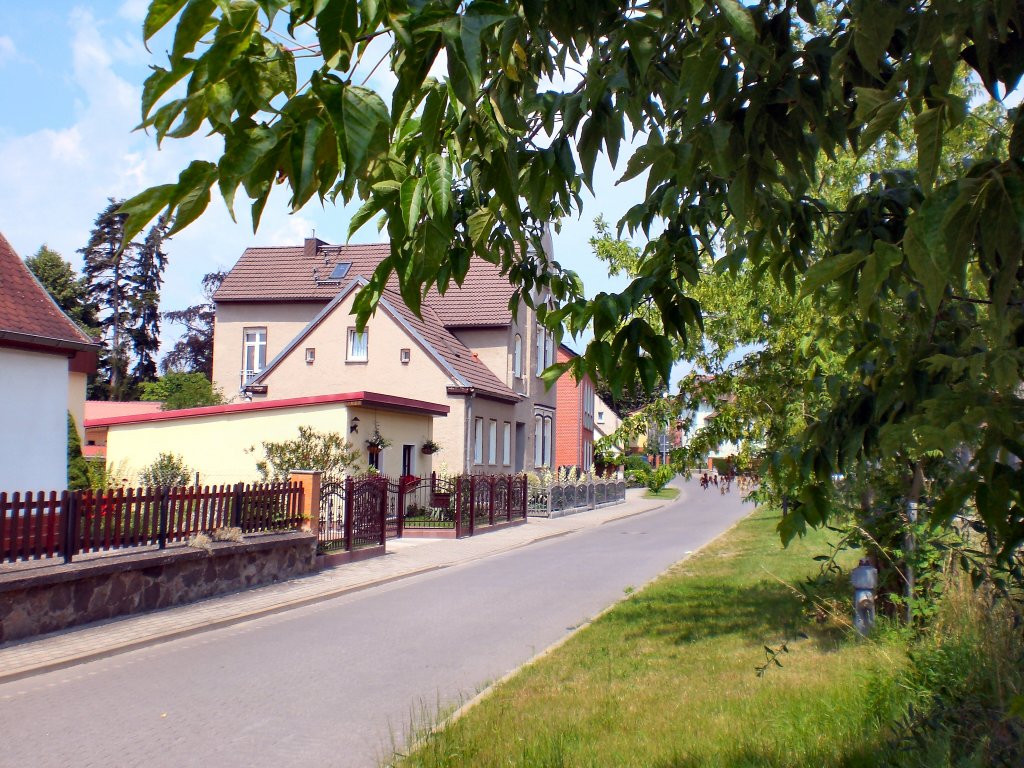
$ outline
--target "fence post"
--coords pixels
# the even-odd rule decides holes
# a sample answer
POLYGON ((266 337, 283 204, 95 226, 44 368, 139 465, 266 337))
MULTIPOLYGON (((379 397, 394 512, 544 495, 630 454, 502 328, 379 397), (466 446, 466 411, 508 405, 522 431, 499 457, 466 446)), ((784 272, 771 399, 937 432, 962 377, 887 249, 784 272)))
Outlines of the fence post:
POLYGON ((399 477, 398 484, 397 507, 396 512, 397 516, 396 523, 396 534, 397 538, 402 538, 404 531, 405 500, 406 490, 406 483, 399 477))
POLYGON ((292 470, 289 475, 289 482, 298 484, 301 489, 299 508, 300 515, 299 530, 311 532, 315 535, 319 536, 320 506, 322 479, 322 473, 318 471, 306 470, 292 470))
POLYGON ((354 548, 352 539, 353 531, 353 520, 354 504, 353 500, 354 484, 350 476, 345 478, 345 490, 343 510, 343 525, 344 551, 350 551, 354 548))
POLYGON ((159 496, 159 513, 158 536, 158 548, 162 550, 166 548, 167 527, 168 519, 168 488, 163 486, 156 489, 159 496))
POLYGON ((489 491, 489 525, 493 526, 495 522, 495 491, 496 481, 493 476, 486 480, 489 491))
POLYGON ((475 485, 476 479, 474 475, 470 475, 469 480, 469 513, 468 520, 469 534, 470 536, 474 535, 475 527, 475 510, 476 500, 475 485))
POLYGON ((242 509, 244 484, 240 482, 235 484, 233 491, 233 497, 231 523, 231 527, 241 528, 242 518, 242 509))
MULTIPOLYGON (((455 497, 455 532, 456 538, 461 538, 463 534, 462 503, 462 496, 461 489, 462 477, 456 477, 453 483, 453 489, 455 497)), ((432 474, 432 482, 436 482, 436 475, 432 474)))
POLYGON ((513 475, 507 475, 506 488, 506 521, 511 523, 512 515, 513 501, 515 490, 515 483, 513 475))
POLYGON ((522 475, 520 479, 522 486, 522 516, 524 520, 528 518, 529 492, 529 484, 526 475, 522 475))
POLYGON ((379 513, 380 525, 380 535, 379 544, 385 547, 387 536, 387 516, 389 489, 389 482, 385 477, 380 481, 381 496, 379 513))
POLYGON ((61 503, 63 512, 62 519, 63 530, 62 534, 63 540, 62 547, 65 563, 71 563, 77 551, 78 537, 78 511, 79 491, 63 491, 61 503))

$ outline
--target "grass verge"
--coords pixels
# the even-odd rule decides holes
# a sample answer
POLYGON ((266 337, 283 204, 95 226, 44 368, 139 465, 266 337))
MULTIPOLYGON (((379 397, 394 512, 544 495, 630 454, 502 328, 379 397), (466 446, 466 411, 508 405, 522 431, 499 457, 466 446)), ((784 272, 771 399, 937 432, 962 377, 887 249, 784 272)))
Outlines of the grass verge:
POLYGON ((675 500, 680 494, 680 489, 671 487, 667 487, 659 491, 654 491, 648 490, 643 494, 643 498, 648 499, 652 499, 675 500))
POLYGON ((775 533, 776 515, 757 511, 722 538, 595 621, 554 652, 529 665, 453 723, 423 737, 414 753, 395 762, 400 766, 518 766, 533 768, 576 766, 632 766, 647 768, 702 766, 875 766, 884 735, 882 724, 895 714, 893 706, 872 691, 904 665, 904 655, 897 644, 855 642, 843 627, 827 618, 821 624, 791 584, 815 571, 812 555, 825 551, 824 537, 815 534, 783 551, 775 533), (759 678, 754 668, 766 661, 766 647, 777 649, 785 642, 781 668, 772 666, 759 678))

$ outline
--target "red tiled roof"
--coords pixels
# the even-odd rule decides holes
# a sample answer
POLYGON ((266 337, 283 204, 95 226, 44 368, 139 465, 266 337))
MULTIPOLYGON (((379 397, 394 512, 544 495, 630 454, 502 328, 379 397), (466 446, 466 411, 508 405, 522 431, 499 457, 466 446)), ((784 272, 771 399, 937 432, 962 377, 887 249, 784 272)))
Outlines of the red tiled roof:
POLYGON ((0 339, 6 338, 47 347, 66 347, 70 350, 92 349, 94 343, 74 322, 64 314, 42 286, 38 282, 4 236, 0 233, 0 339))
POLYGON ((450 410, 449 406, 426 401, 362 391, 356 392, 314 396, 191 408, 93 419, 85 419, 84 426, 88 428, 121 424, 143 423, 226 414, 335 403, 372 407, 380 409, 440 416, 446 416, 450 410))
POLYGON ((84 411, 84 417, 86 421, 91 420, 160 412, 162 406, 162 402, 140 401, 129 401, 123 402, 86 400, 84 411))
MULTIPOLYGON (((329 301, 355 276, 370 278, 380 262, 390 254, 389 243, 362 245, 331 245, 311 238, 304 246, 262 247, 248 248, 226 277, 214 297, 217 302, 265 301, 329 301), (352 264, 343 280, 333 282, 328 279, 336 265, 345 262, 352 264)), ((510 324, 512 311, 507 307, 514 289, 498 267, 475 257, 462 287, 453 284, 443 297, 431 290, 423 304, 433 307, 444 324, 455 327, 482 327, 510 324)), ((393 279, 388 286, 397 292, 397 284, 393 279)))

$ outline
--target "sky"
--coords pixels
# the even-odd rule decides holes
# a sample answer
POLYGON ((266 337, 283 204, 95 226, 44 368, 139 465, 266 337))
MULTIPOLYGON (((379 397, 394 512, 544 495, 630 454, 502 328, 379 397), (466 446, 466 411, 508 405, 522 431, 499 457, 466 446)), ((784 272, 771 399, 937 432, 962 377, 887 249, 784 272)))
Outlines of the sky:
MULTIPOLYGON (((110 197, 127 198, 152 185, 174 181, 191 159, 214 159, 220 155, 221 141, 214 136, 165 141, 159 150, 152 136, 138 130, 141 87, 152 65, 166 65, 167 40, 158 37, 147 52, 141 31, 148 0, 45 0, 35 3, 7 2, 0 3, 0 155, 0 230, 24 259, 34 254, 44 242, 80 270, 81 258, 76 251, 86 244, 96 217, 110 197)), ((268 203, 259 231, 253 234, 241 193, 238 201, 239 223, 233 223, 216 194, 206 213, 167 244, 168 262, 161 299, 162 311, 184 308, 201 300, 200 283, 203 273, 230 268, 248 246, 297 245, 312 234, 330 243, 345 243, 349 218, 357 206, 346 209, 312 202, 297 214, 289 214, 285 193, 278 187, 268 203)), ((554 235, 555 259, 582 274, 588 294, 622 285, 622 280, 610 280, 588 245, 598 213, 613 223, 644 193, 641 179, 616 187, 616 173, 608 166, 598 168, 594 197, 586 196, 584 213, 579 219, 563 221, 561 232, 554 235)), ((355 235, 353 242, 379 242, 377 230, 371 223, 355 235)), ((178 329, 164 326, 164 345, 173 341, 178 329)), ((369 84, 387 88, 387 81, 369 84)))

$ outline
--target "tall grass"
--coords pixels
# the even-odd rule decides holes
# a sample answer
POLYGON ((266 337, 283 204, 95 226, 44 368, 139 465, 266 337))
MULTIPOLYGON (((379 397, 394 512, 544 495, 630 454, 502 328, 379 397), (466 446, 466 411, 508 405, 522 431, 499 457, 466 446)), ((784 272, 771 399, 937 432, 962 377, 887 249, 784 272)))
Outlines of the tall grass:
POLYGON ((905 693, 894 683, 907 661, 899 638, 891 634, 876 642, 858 642, 851 637, 843 617, 831 614, 827 604, 810 604, 792 585, 816 570, 812 557, 827 549, 820 533, 783 550, 774 531, 777 515, 758 511, 724 537, 594 622, 556 651, 527 667, 455 722, 426 735, 412 754, 397 761, 400 766, 518 766, 536 768, 571 766, 631 766, 651 768, 694 766, 875 766, 891 737, 885 725, 904 711, 905 693), (765 663, 767 649, 773 649, 783 666, 771 665, 760 678, 754 670, 765 663))

